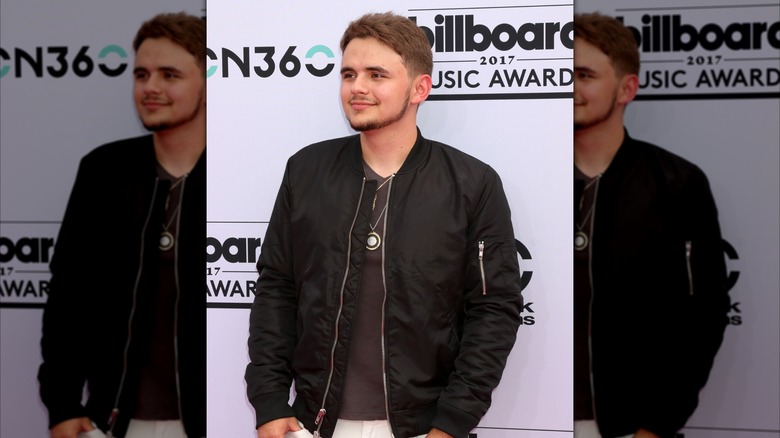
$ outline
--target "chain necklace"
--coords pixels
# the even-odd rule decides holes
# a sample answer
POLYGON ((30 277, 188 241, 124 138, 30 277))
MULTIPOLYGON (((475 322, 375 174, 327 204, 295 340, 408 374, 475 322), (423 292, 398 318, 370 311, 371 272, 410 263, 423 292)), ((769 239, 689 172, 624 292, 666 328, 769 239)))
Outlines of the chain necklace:
MULTIPOLYGON (((581 221, 576 224, 577 228, 574 237, 574 249, 578 251, 584 250, 589 244, 589 235, 582 231, 586 224, 588 224, 595 209, 595 192, 594 194, 594 199, 581 221)), ((598 192, 598 184, 602 175, 599 174, 586 184, 580 197, 578 211, 582 211, 583 204, 588 191, 591 187, 596 186, 595 191, 598 192)))
MULTIPOLYGON (((179 202, 177 202, 176 208, 171 212, 171 216, 166 223, 163 219, 162 227, 163 225, 163 230, 160 236, 159 243, 159 249, 163 251, 169 250, 174 247, 175 239, 173 233, 169 229, 176 219, 178 218, 181 206, 181 192, 179 195, 179 202)), ((169 190, 165 203, 165 211, 168 210, 171 194, 184 180, 187 176, 187 173, 174 182, 169 189, 169 190)))
MULTIPOLYGON (((382 240, 378 233, 375 230, 380 222, 388 207, 389 201, 389 196, 388 194, 385 204, 376 221, 373 225, 369 222, 370 231, 367 237, 366 244, 366 248, 372 251, 378 249, 381 245, 382 240)), ((379 185, 375 191, 372 203, 372 213, 374 210, 376 201, 378 196, 379 190, 383 188, 386 184, 394 178, 395 174, 392 174, 379 185)))
POLYGON ((380 191, 386 183, 387 184, 395 175, 396 174, 392 174, 387 178, 379 185, 375 191, 372 203, 372 212, 375 208, 375 204, 378 196, 379 189, 380 191))

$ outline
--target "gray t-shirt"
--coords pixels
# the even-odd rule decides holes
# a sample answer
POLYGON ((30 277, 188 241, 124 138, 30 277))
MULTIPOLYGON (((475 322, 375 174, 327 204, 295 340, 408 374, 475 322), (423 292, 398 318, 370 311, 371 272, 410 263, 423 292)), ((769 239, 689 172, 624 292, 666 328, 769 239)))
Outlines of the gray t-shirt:
POLYGON ((362 281, 356 309, 356 316, 352 322, 351 337, 349 344, 349 355, 344 390, 339 417, 346 420, 367 421, 386 419, 386 412, 383 379, 382 325, 383 315, 384 287, 382 277, 382 255, 386 239, 392 239, 391 235, 385 235, 384 222, 388 206, 388 192, 391 182, 377 174, 364 163, 364 168, 367 179, 377 181, 378 189, 373 204, 370 227, 380 237, 379 246, 373 250, 365 249, 365 259, 361 275, 362 281))

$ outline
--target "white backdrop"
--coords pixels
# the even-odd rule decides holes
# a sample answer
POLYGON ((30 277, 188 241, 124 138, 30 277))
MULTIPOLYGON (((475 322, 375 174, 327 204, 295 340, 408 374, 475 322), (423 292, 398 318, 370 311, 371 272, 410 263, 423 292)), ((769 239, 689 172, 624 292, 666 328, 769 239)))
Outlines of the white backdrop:
MULTIPOLYGON (((42 310, 49 278, 48 263, 81 156, 100 144, 145 133, 132 104, 132 40, 141 23, 157 13, 185 11, 198 16, 205 14, 204 0, 168 0, 161 6, 157 1, 109 2, 97 0, 78 0, 65 2, 0 0, 0 189, 0 438, 48 437, 46 410, 38 399, 37 369, 41 361, 39 347, 42 310)), ((94 246, 96 257, 111 257, 110 239, 84 243, 94 246)), ((89 281, 89 260, 84 260, 84 281, 89 281)))
MULTIPOLYGON (((131 39, 141 22, 163 9, 157 2, 108 3, 95 0, 57 2, 1 0, 0 5, 0 263, 0 437, 47 437, 45 412, 37 397, 41 305, 45 299, 48 261, 80 157, 101 143, 144 133, 132 107, 130 70, 113 77, 101 72, 99 64, 112 71, 132 62, 131 39), (24 52, 34 59, 40 46, 41 77, 27 60, 14 61, 24 52), (57 58, 66 47, 66 70, 57 58)), ((724 44, 717 50, 674 53, 643 53, 644 69, 656 71, 626 115, 633 136, 654 142, 695 161, 707 172, 719 206, 724 237, 735 248, 728 261, 734 284, 730 327, 698 409, 684 432, 687 437, 780 437, 779 279, 780 181, 779 87, 774 72, 780 62, 765 30, 759 38, 763 48, 732 50, 724 44), (731 72, 728 84, 716 83, 712 72, 731 72), (665 77, 686 83, 684 87, 666 84, 665 77), (751 69, 759 69, 758 80, 750 86, 751 69), (705 69, 710 80, 696 85, 705 69), (696 100, 684 95, 702 93, 696 100)), ((431 19, 442 8, 469 5, 459 1, 425 2, 426 12, 418 2, 352 2, 297 7, 233 0, 212 3, 209 13, 209 47, 215 51, 209 87, 210 178, 209 236, 214 238, 208 249, 218 259, 210 266, 209 353, 209 436, 252 436, 252 412, 244 397, 243 375, 249 296, 254 276, 255 243, 262 237, 287 156, 308 143, 349 133, 339 106, 337 76, 313 77, 304 66, 295 78, 276 72, 268 78, 242 77, 234 61, 228 61, 228 77, 223 77, 223 47, 241 55, 244 47, 250 48, 251 66, 265 67, 253 47, 274 46, 277 63, 291 45, 297 58, 320 69, 339 62, 338 40, 348 21, 370 10, 389 10, 420 17, 418 23, 432 28, 431 19), (306 59, 306 50, 319 45, 330 48, 334 57, 320 51, 306 59)), ((419 121, 425 135, 449 143, 491 164, 502 176, 513 211, 517 237, 531 253, 520 259, 528 281, 526 319, 493 407, 477 433, 488 437, 567 436, 571 426, 570 261, 570 218, 571 138, 570 97, 555 99, 521 99, 432 101, 423 105, 419 121)), ((596 10, 622 17, 641 32, 643 15, 676 15, 699 30, 707 23, 767 23, 777 41, 778 6, 775 1, 740 7, 723 0, 689 0, 684 7, 666 0, 646 8, 643 1, 577 0, 577 11, 596 10)), ((473 14, 479 24, 496 24, 498 15, 508 23, 570 22, 571 4, 554 7, 446 11, 443 15, 473 14)), ((516 59, 543 58, 550 60, 493 66, 509 70, 570 67, 571 54, 555 39, 557 51, 515 51, 516 59)), ((202 0, 166 0, 164 10, 203 14, 202 0)), ((540 90, 532 86, 512 88, 509 93, 572 91, 569 86, 540 90)), ((438 62, 435 70, 471 71, 461 63, 438 62)), ((111 253, 105 242, 95 242, 96 257, 111 253)), ((479 70, 480 85, 489 84, 490 74, 479 70)), ((434 94, 458 94, 458 89, 439 88, 434 94)), ((491 49, 483 55, 498 57, 511 55, 491 49)), ((436 53, 436 61, 453 61, 444 54, 436 53)), ((464 57, 479 64, 481 54, 464 57)), ((84 276, 89 279, 87 259, 84 276)))
POLYGON ((464 52, 454 38, 448 53, 446 17, 434 49, 434 89, 432 98, 421 106, 418 123, 425 137, 446 142, 492 165, 501 176, 512 208, 516 236, 524 247, 519 259, 526 280, 524 323, 490 411, 475 432, 482 438, 570 436, 572 427, 571 362, 571 289, 572 285, 571 204, 572 137, 571 132, 571 57, 570 42, 571 2, 531 0, 499 7, 503 2, 483 2, 475 9, 473 1, 447 0, 416 2, 409 0, 311 2, 299 7, 273 2, 260 3, 241 0, 209 2, 208 46, 212 51, 208 89, 209 186, 208 191, 209 274, 208 349, 209 436, 253 437, 255 414, 246 400, 243 373, 248 360, 246 349, 249 310, 256 273, 254 265, 288 156, 309 143, 352 133, 342 114, 338 96, 340 57, 338 42, 348 22, 367 12, 393 11, 414 18, 437 36, 437 15, 450 16, 454 27, 466 14, 492 31, 507 22, 515 30, 527 23, 550 23, 547 27, 530 25, 539 34, 523 33, 523 45, 539 44, 534 51, 515 46, 505 52, 492 45, 483 52, 464 52), (273 72, 264 58, 273 49, 273 72), (333 70, 321 77, 311 72, 327 71, 332 64, 333 70), (301 62, 297 72, 293 57, 301 62), (564 34, 552 27, 557 22, 564 34))
MULTIPOLYGON (((732 281, 730 322, 708 383, 702 392, 700 405, 683 431, 685 437, 780 437, 780 283, 778 271, 780 264, 780 81, 780 2, 745 2, 745 7, 723 0, 655 1, 650 9, 644 0, 577 0, 575 12, 599 11, 605 14, 623 18, 625 24, 650 35, 642 40, 640 81, 643 86, 636 101, 628 106, 625 124, 633 137, 655 143, 698 164, 707 173, 718 207, 723 237, 735 250, 726 258, 732 281), (678 19, 678 28, 705 34, 711 50, 704 49, 701 43, 689 51, 673 51, 679 32, 672 29, 678 19), (739 45, 739 34, 746 31, 747 25, 734 23, 750 23, 751 35, 739 45), (766 23, 767 32, 755 32, 763 26, 751 23, 766 23), (670 26, 664 26, 663 16, 667 16, 670 26), (719 38, 718 26, 726 36, 719 38)), ((663 324, 663 309, 659 307, 658 322, 663 324)), ((692 41, 687 37, 680 37, 681 42, 692 41)))

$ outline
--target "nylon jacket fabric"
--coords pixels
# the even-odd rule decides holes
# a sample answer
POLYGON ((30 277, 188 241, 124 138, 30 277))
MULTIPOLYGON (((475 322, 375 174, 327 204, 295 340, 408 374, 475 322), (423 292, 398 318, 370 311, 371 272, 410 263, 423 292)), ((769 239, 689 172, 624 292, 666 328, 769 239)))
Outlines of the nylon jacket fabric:
MULTIPOLYGON (((604 438, 632 434, 642 427, 664 437, 673 437, 697 407, 699 391, 707 381, 714 358, 723 338, 729 307, 724 256, 716 208, 706 176, 697 166, 659 147, 630 138, 627 133, 625 139, 599 184, 596 201, 592 242, 591 356, 596 420, 604 438)), ((576 187, 574 200, 578 199, 583 187, 576 187)))
MULTIPOLYGON (((458 437, 466 437, 487 410, 516 337, 522 301, 517 255, 509 208, 498 176, 489 166, 446 145, 425 139, 418 133, 418 140, 390 184, 383 243, 386 292, 382 339, 383 343, 387 410, 394 436, 401 438, 425 434, 434 426, 458 437), (479 242, 484 242, 483 259, 484 277, 480 271, 479 242)), ((320 436, 330 437, 337 419, 348 355, 350 331, 360 288, 360 279, 372 199, 377 184, 364 181, 359 135, 317 143, 303 149, 289 159, 258 262, 259 277, 250 319, 249 364, 246 371, 248 398, 256 410, 257 426, 277 418, 296 416, 309 431, 316 431, 315 418, 324 405, 320 436), (292 407, 288 405, 289 388, 294 379, 297 396, 292 407)))
MULTIPOLYGON (((170 182, 157 181, 157 165, 151 135, 119 141, 97 148, 82 159, 60 230, 50 268, 52 273, 49 294, 43 315, 42 364, 39 370, 40 395, 49 412, 50 426, 71 418, 88 416, 105 432, 121 386, 114 436, 122 437, 129 423, 133 401, 128 398, 135 390, 138 351, 151 335, 144 321, 152 316, 150 303, 156 288, 158 246, 165 201, 170 182), (89 392, 88 400, 84 406, 81 402, 85 381, 89 392), (132 340, 125 359, 125 350, 129 336, 132 340), (122 382, 124 369, 130 370, 122 382)), ((177 319, 178 372, 182 421, 189 437, 205 437, 206 396, 205 277, 205 151, 184 182, 178 243, 177 265, 179 288, 177 319)))

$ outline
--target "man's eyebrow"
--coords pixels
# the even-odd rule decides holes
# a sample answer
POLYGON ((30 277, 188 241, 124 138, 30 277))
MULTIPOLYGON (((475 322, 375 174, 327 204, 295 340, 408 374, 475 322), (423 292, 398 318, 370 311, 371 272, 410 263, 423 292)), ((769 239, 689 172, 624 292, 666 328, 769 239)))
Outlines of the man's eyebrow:
MULTIPOLYGON (((175 67, 171 66, 162 66, 155 69, 164 72, 168 72, 179 73, 183 72, 181 70, 175 67)), ((150 70, 149 69, 143 66, 136 66, 133 70, 134 73, 141 72, 147 72, 150 70)))
POLYGON ((164 72, 170 72, 179 73, 183 72, 181 70, 175 67, 171 66, 162 66, 157 69, 164 72))
POLYGON ((575 71, 582 71, 590 73, 595 73, 595 70, 587 66, 579 66, 575 65, 574 68, 575 71))
MULTIPOLYGON (((365 68, 367 69, 365 70, 372 72, 377 72, 386 74, 390 72, 386 69, 382 67, 378 66, 370 66, 365 68)), ((340 71, 341 73, 354 72, 355 70, 354 68, 347 66, 343 66, 340 71)))

